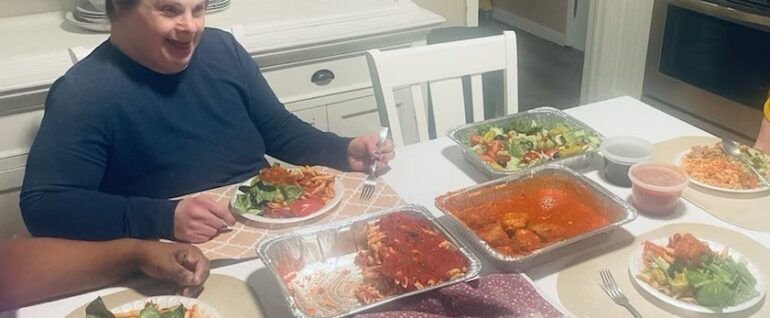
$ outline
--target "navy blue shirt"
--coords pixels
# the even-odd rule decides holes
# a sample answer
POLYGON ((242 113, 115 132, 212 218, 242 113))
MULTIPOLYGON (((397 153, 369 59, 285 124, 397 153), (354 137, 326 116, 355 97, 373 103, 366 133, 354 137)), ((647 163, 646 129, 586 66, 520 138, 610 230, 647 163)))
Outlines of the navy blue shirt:
POLYGON ((186 70, 170 75, 157 73, 136 62, 106 41, 54 83, 47 96, 44 118, 29 155, 20 204, 26 226, 33 235, 92 240, 103 240, 124 237, 173 239, 173 215, 177 202, 169 198, 246 180, 267 165, 265 154, 293 163, 327 166, 348 171, 346 152, 349 139, 315 129, 288 112, 275 96, 249 55, 227 32, 206 28, 186 70))

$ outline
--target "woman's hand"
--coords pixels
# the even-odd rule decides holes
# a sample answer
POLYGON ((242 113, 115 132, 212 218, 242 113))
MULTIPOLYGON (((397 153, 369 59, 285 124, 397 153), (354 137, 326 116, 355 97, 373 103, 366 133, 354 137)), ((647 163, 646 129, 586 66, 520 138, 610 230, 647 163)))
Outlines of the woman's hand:
POLYGON ((151 277, 159 279, 174 281, 180 286, 182 296, 188 296, 193 295, 205 281, 208 277, 210 268, 209 261, 197 247, 188 244, 174 243, 165 243, 150 241, 141 241, 137 243, 137 262, 139 270, 151 277))
POLYGON ((347 155, 350 168, 354 171, 368 171, 369 167, 373 162, 377 162, 381 166, 385 166, 395 155, 393 142, 387 138, 380 148, 377 147, 378 133, 370 133, 353 138, 348 146, 347 155))

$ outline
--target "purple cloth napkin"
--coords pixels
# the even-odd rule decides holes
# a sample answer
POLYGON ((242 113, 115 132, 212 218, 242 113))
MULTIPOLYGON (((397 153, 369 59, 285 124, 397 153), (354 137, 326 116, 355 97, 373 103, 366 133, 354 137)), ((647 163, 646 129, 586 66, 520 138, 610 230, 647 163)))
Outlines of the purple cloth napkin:
POLYGON ((520 274, 493 274, 468 282, 456 284, 403 300, 397 304, 390 306, 386 311, 357 315, 356 318, 399 318, 404 317, 427 318, 460 317, 468 318, 473 317, 563 317, 567 316, 540 295, 540 294, 527 278, 520 274))

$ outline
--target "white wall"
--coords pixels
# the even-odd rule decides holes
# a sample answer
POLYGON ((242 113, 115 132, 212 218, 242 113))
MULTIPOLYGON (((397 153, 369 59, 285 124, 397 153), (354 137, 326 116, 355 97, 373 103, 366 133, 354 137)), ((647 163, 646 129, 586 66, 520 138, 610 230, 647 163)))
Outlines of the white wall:
POLYGON ((447 20, 442 26, 478 26, 478 0, 413 0, 413 2, 424 8, 429 10, 442 16, 447 20))
POLYGON ((653 4, 653 0, 593 0, 589 11, 588 30, 582 84, 581 103, 588 103, 619 96, 627 95, 641 99, 645 66, 653 4))

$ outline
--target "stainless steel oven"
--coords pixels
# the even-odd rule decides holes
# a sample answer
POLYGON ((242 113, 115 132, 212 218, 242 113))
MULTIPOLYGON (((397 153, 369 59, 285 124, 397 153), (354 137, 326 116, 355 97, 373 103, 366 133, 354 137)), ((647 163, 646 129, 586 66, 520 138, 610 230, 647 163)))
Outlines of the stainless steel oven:
POLYGON ((645 76, 643 97, 655 101, 701 121, 716 126, 744 139, 753 140, 756 136, 761 120, 761 110, 770 88, 770 0, 655 0, 645 76))

